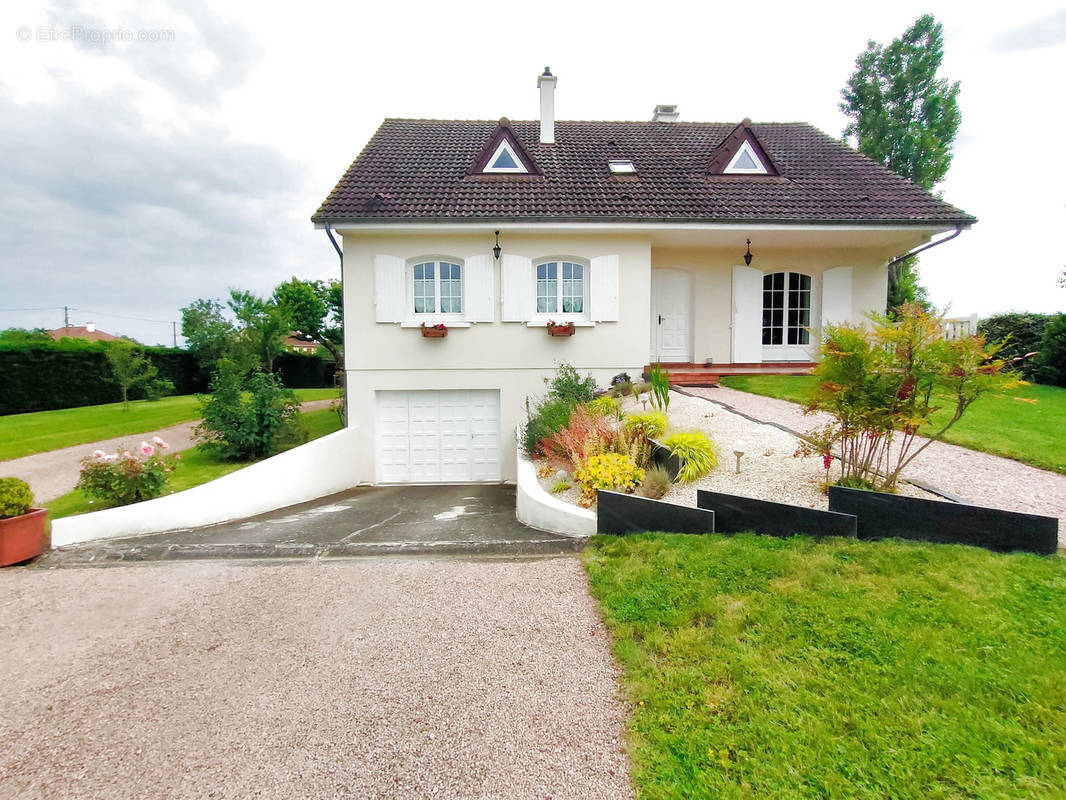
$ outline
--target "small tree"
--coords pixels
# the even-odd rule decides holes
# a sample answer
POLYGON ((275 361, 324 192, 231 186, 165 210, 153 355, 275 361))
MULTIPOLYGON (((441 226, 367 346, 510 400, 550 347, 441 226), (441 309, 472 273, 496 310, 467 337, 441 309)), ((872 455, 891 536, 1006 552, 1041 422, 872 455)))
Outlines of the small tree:
POLYGON ((236 341, 236 329, 230 320, 226 318, 224 306, 216 300, 200 298, 182 309, 182 335, 186 339, 189 350, 193 352, 202 370, 206 373, 213 372, 221 358, 233 358, 236 341))
POLYGON ((273 292, 273 301, 287 313, 295 331, 323 346, 334 360, 338 373, 343 373, 343 301, 341 283, 334 281, 329 282, 300 280, 294 277, 289 281, 278 285, 273 292))
POLYGON ((827 326, 820 352, 821 360, 814 373, 820 380, 807 412, 826 411, 834 418, 827 426, 811 435, 825 454, 838 447, 841 456, 842 481, 893 491, 903 470, 932 442, 940 439, 955 424, 978 397, 987 392, 1012 388, 1023 383, 1014 374, 1002 372, 1008 363, 996 357, 998 346, 986 346, 983 337, 973 336, 947 341, 940 337, 941 316, 930 313, 917 304, 905 303, 899 310, 899 319, 894 321, 885 316, 871 315, 873 327, 827 326), (928 427, 942 397, 948 402, 951 416, 939 429, 930 431, 928 427), (929 439, 915 448, 919 430, 929 439))
POLYGON ((143 349, 135 345, 122 342, 114 342, 106 344, 105 353, 111 368, 112 373, 121 390, 123 410, 127 411, 129 406, 128 395, 130 389, 136 386, 143 385, 156 376, 157 370, 145 355, 143 349))
POLYGON ((204 440, 206 446, 217 450, 220 457, 226 460, 243 460, 263 458, 275 454, 281 434, 294 426, 299 414, 299 402, 292 391, 284 388, 278 376, 256 370, 248 376, 242 366, 224 358, 211 384, 211 394, 201 398, 203 419, 196 429, 197 436, 204 440))

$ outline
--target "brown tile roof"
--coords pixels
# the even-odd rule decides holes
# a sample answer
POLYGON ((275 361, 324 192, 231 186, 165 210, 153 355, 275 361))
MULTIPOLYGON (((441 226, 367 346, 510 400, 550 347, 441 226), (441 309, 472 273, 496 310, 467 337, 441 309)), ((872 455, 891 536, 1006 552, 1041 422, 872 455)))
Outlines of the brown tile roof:
POLYGON ((98 329, 89 330, 87 326, 70 326, 55 329, 48 331, 52 338, 57 341, 63 338, 71 338, 86 339, 92 341, 124 341, 124 339, 102 331, 98 329))
POLYGON ((738 128, 737 124, 556 121, 554 145, 540 145, 538 121, 509 122, 511 130, 542 174, 524 175, 468 175, 470 168, 499 129, 499 122, 386 119, 316 213, 314 222, 396 222, 426 220, 592 221, 795 222, 870 224, 970 224, 976 220, 806 123, 754 123, 749 127, 781 176, 712 175, 712 160, 718 147, 738 128), (613 158, 629 158, 635 163, 637 175, 611 176, 606 161, 613 158))

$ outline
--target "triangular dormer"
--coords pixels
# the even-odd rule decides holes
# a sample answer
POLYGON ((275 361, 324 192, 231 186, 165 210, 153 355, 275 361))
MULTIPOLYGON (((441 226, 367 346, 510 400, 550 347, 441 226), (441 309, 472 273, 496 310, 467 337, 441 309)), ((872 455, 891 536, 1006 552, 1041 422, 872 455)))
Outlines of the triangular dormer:
POLYGON ((508 118, 501 118, 497 127, 468 170, 468 175, 523 175, 540 174, 540 170, 532 158, 519 141, 512 128, 508 118))
POLYGON ((751 119, 745 119, 725 138, 712 155, 708 172, 713 175, 764 176, 778 176, 779 173, 755 134, 751 128, 751 119))

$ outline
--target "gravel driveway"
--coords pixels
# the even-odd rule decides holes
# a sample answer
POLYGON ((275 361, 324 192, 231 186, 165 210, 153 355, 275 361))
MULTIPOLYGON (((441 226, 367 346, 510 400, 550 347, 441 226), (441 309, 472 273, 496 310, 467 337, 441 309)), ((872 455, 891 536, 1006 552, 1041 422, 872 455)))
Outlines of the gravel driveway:
POLYGON ((372 559, 330 562, 303 561, 267 566, 212 562, 95 569, 9 570, 0 573, 0 665, 0 707, 0 796, 44 798, 125 797, 632 798, 623 742, 625 704, 619 699, 615 667, 580 565, 573 557, 524 562, 433 559, 372 559))

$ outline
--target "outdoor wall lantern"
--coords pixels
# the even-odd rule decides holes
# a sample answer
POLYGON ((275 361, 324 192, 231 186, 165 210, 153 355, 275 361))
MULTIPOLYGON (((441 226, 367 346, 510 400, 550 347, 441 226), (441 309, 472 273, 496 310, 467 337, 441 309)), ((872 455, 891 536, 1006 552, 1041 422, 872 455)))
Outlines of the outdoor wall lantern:
POLYGON ((739 440, 734 442, 732 449, 737 461, 736 472, 738 475, 741 471, 740 466, 740 461, 746 450, 746 446, 745 442, 739 440))
POLYGON ((751 239, 747 239, 746 243, 747 245, 747 250, 743 257, 746 266, 750 266, 753 256, 750 250, 751 239))
POLYGON ((492 249, 493 251, 495 260, 499 261, 501 255, 502 249, 499 244, 499 236, 500 232, 498 229, 495 233, 496 241, 495 245, 492 249))

